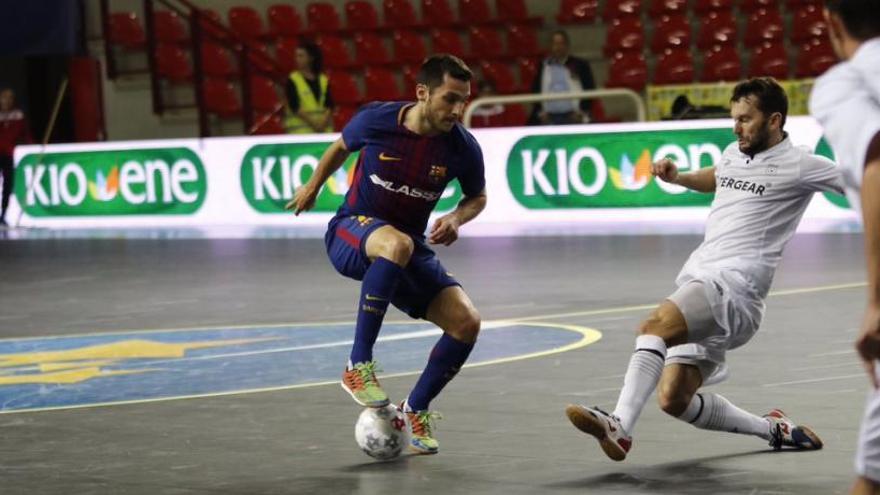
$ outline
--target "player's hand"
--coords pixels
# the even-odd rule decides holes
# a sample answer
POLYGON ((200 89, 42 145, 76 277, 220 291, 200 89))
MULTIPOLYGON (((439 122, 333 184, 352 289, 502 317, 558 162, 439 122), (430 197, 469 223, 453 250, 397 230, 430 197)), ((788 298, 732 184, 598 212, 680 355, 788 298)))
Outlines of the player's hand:
POLYGON ((672 160, 668 158, 665 158, 652 164, 651 173, 662 180, 669 183, 674 183, 678 176, 679 175, 678 168, 672 160))
POLYGON ((295 215, 299 215, 301 212, 310 210, 314 207, 318 191, 318 189, 306 184, 295 191, 294 197, 285 205, 285 209, 289 211, 293 211, 295 215))
POLYGON ((880 305, 874 304, 869 304, 864 316, 860 334, 856 341, 856 348, 871 382, 875 389, 880 387, 875 371, 875 367, 880 356, 880 305))
POLYGON ((428 240, 430 244, 441 244, 448 246, 457 240, 458 236, 458 230, 460 223, 457 217, 452 214, 447 214, 437 219, 434 223, 429 233, 428 240))

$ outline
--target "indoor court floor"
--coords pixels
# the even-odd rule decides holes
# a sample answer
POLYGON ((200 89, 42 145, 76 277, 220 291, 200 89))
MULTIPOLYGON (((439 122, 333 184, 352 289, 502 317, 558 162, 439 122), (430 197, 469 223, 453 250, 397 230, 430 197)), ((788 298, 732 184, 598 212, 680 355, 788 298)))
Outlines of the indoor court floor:
MULTIPOLYGON (((728 354, 731 379, 711 388, 758 415, 778 407, 822 436, 826 448, 816 452, 773 451, 758 438, 698 430, 664 415, 651 399, 637 427, 630 456, 620 464, 606 458, 594 440, 573 428, 563 414, 568 402, 613 408, 640 320, 673 289, 675 274, 702 238, 698 235, 622 235, 464 238, 450 247, 436 249, 446 267, 458 277, 482 314, 484 328, 470 363, 432 405, 445 416, 437 425, 440 454, 377 462, 361 453, 354 442, 354 424, 360 409, 337 384, 349 350, 359 284, 335 274, 318 239, 226 239, 50 238, 0 241, 0 494, 15 494, 641 494, 845 494, 853 477, 853 452, 868 383, 852 349, 866 291, 860 234, 798 234, 790 243, 775 280, 762 328, 750 343, 728 354)), ((393 309, 376 348, 383 384, 395 402, 405 398, 439 332, 393 309)))

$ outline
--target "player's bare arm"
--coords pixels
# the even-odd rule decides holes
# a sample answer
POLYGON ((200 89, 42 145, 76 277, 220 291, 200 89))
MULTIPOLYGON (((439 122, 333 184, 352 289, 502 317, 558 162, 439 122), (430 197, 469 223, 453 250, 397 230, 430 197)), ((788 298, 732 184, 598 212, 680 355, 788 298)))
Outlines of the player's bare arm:
POLYGON ((449 245, 456 241, 458 237, 458 228, 473 219, 485 208, 487 200, 485 188, 481 193, 475 196, 465 197, 458 205, 455 210, 437 219, 431 229, 427 240, 432 244, 438 244, 449 245))
POLYGON ((309 181, 296 191, 293 198, 285 205, 285 209, 294 211, 296 215, 304 211, 308 211, 314 206, 316 198, 320 189, 330 176, 339 169, 351 153, 346 148, 343 139, 340 138, 331 144, 322 156, 316 169, 309 181))
POLYGON ((704 168, 694 172, 683 173, 679 173, 677 165, 670 158, 665 158, 652 164, 652 174, 657 177, 666 182, 683 186, 689 189, 706 193, 714 192, 716 188, 715 175, 715 167, 704 168))
POLYGON ((868 282, 869 286, 867 307, 863 320, 860 334, 856 342, 857 350, 875 387, 879 387, 874 370, 876 360, 880 358, 880 138, 878 136, 870 154, 874 159, 867 162, 864 173, 861 194, 862 208, 864 219, 864 237, 868 282))

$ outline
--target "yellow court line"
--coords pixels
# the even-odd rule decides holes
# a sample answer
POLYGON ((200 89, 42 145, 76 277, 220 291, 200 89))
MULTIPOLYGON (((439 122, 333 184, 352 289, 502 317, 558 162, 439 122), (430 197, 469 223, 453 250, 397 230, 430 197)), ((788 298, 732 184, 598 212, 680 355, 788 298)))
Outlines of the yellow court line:
MULTIPOLYGON (((52 335, 37 337, 18 337, 0 338, 0 342, 13 341, 46 340, 79 337, 89 337, 132 334, 151 334, 184 331, 205 331, 258 329, 292 327, 303 327, 345 325, 352 325, 352 319, 343 321, 319 322, 300 322, 233 325, 221 325, 210 327, 201 326, 195 327, 174 327, 163 329, 112 330, 74 334, 52 335)), ((591 316, 649 310, 656 307, 658 303, 652 303, 572 312, 543 314, 531 316, 515 317, 515 321, 522 322, 540 320, 565 318, 579 316, 591 316)), ((867 282, 848 283, 778 290, 769 292, 768 297, 784 296, 867 287, 867 282)), ((423 320, 387 320, 385 324, 414 325, 431 323, 423 320)))
MULTIPOLYGON (((216 397, 309 388, 330 385, 339 385, 339 380, 290 385, 201 394, 110 402, 24 409, 4 411, 0 410, 0 415, 80 409, 99 407, 130 405, 179 400, 216 397)), ((515 320, 499 320, 487 323, 504 326, 511 326, 518 325, 542 328, 556 328, 570 331, 581 334, 581 339, 576 342, 549 350, 502 358, 464 365, 463 368, 470 368, 501 364, 557 354, 584 347, 600 340, 603 335, 598 330, 584 326, 539 322, 522 322, 515 320)), ((418 375, 422 371, 413 371, 382 375, 383 380, 400 377, 418 375)))

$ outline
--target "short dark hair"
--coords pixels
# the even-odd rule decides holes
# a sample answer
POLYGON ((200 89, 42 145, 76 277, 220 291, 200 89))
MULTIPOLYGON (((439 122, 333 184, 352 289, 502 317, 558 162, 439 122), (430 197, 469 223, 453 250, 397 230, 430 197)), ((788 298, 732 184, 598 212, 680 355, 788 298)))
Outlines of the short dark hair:
POLYGON ((466 82, 470 82, 473 77, 473 73, 466 63, 456 56, 449 54, 438 54, 429 57, 423 62, 418 73, 416 80, 417 84, 425 84, 430 90, 443 84, 444 76, 448 74, 451 77, 466 82))
POLYGON ((846 29, 851 36, 859 40, 866 40, 875 37, 880 36, 880 0, 826 0, 826 7, 829 11, 839 15, 846 29))
POLYGON ((566 44, 566 45, 570 45, 570 38, 568 34, 565 30, 559 29, 552 32, 551 38, 557 36, 562 36, 566 44))
POLYGON ((731 99, 731 103, 735 102, 742 98, 753 95, 757 98, 758 102, 757 106, 760 111, 766 115, 779 112, 782 117, 780 128, 784 127, 787 115, 788 107, 788 99, 785 91, 773 77, 755 77, 739 83, 734 87, 731 99))
POLYGON ((323 70, 323 55, 319 46, 313 41, 305 39, 301 39, 298 48, 303 50, 308 54, 311 59, 311 70, 316 75, 320 74, 323 70))

